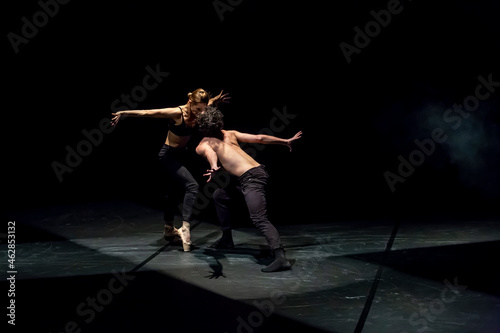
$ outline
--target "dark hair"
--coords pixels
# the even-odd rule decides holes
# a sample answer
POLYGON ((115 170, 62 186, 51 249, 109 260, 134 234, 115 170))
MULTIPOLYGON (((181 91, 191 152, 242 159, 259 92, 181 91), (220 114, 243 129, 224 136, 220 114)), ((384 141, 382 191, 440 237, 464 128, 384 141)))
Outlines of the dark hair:
POLYGON ((206 110, 202 113, 198 114, 197 119, 198 128, 201 135, 205 137, 213 137, 218 138, 222 140, 223 138, 222 130, 224 125, 223 120, 223 115, 217 108, 210 105, 211 106, 207 106, 206 110))

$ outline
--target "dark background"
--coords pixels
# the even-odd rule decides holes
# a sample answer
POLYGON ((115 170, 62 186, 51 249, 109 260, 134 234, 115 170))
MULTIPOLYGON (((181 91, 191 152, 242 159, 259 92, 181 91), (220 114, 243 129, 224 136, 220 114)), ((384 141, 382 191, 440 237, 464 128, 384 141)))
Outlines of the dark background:
MULTIPOLYGON (((4 159, 4 205, 9 210, 22 210, 45 206, 105 200, 128 200, 160 208, 163 187, 156 157, 166 137, 167 119, 126 119, 68 174, 59 182, 51 166, 52 161, 64 162, 67 144, 74 148, 84 137, 81 131, 96 129, 103 118, 111 118, 111 102, 141 83, 147 66, 171 73, 137 108, 146 109, 186 104, 188 92, 201 87, 213 93, 228 92, 232 98, 230 104, 221 106, 227 128, 253 133, 268 127, 276 109, 296 116, 277 137, 290 137, 301 129, 304 133, 291 154, 283 146, 267 146, 255 157, 270 171, 269 199, 274 224, 309 223, 346 219, 433 217, 473 218, 497 215, 497 204, 500 197, 499 122, 500 90, 496 92, 455 131, 442 121, 443 112, 474 92, 480 75, 500 82, 499 5, 494 1, 401 1, 403 8, 348 64, 339 46, 341 42, 353 43, 355 25, 364 30, 365 23, 374 20, 369 11, 386 9, 389 1, 357 1, 307 2, 243 0, 220 19, 211 1, 133 1, 103 2, 75 0, 60 6, 58 13, 15 53, 7 37, 9 31, 20 35, 24 16, 32 22, 33 14, 41 10, 37 1, 9 2, 4 14, 5 91, 2 126, 4 159), (435 127, 442 127, 450 137, 403 183, 398 183, 393 194, 383 176, 385 171, 397 172, 399 154, 406 158, 416 147, 413 141, 428 138, 435 127)), ((196 174, 203 183, 204 162, 200 160, 196 174)))

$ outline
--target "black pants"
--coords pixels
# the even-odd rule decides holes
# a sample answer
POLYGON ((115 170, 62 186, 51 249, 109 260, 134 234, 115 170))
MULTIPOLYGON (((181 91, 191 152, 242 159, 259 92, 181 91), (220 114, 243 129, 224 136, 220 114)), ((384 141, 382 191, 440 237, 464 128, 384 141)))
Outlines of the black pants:
POLYGON ((282 247, 281 241, 277 230, 268 219, 267 212, 267 204, 265 188, 267 184, 268 176, 264 166, 260 166, 250 169, 238 178, 239 182, 239 186, 231 182, 227 187, 217 189, 214 193, 214 200, 222 231, 231 230, 230 209, 235 200, 243 196, 249 211, 252 222, 265 237, 268 244, 272 250, 282 247))
POLYGON ((187 157, 186 156, 187 153, 185 149, 174 148, 165 144, 162 148, 159 154, 159 160, 162 167, 166 174, 167 182, 166 201, 164 209, 164 222, 173 222, 175 214, 178 210, 182 201, 182 215, 183 221, 191 222, 192 213, 199 187, 199 185, 185 165, 187 157))

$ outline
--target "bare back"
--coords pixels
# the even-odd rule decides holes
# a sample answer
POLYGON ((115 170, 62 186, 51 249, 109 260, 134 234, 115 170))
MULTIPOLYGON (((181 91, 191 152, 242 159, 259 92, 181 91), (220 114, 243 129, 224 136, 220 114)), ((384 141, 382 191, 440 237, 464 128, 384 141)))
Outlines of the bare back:
POLYGON ((224 135, 224 140, 216 139, 218 138, 206 137, 199 144, 207 145, 216 153, 219 161, 224 169, 231 174, 239 177, 240 176, 250 169, 261 165, 241 149, 235 135, 230 131, 223 131, 224 135))

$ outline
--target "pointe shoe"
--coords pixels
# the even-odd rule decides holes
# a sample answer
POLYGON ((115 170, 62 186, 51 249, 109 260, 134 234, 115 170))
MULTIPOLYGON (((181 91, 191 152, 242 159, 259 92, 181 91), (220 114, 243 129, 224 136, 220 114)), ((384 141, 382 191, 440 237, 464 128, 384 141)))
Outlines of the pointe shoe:
POLYGON ((189 252, 191 250, 190 231, 187 227, 184 226, 179 229, 176 229, 182 240, 182 242, 183 248, 185 252, 189 252))

